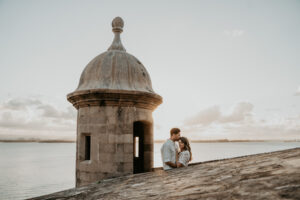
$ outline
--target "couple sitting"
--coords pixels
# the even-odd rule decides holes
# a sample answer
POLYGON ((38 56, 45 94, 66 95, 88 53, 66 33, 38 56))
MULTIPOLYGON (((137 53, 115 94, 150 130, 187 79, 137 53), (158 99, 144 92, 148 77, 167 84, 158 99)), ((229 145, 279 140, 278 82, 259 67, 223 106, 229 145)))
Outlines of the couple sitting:
POLYGON ((165 142, 161 148, 161 152, 163 165, 163 170, 167 170, 180 167, 187 167, 192 158, 191 148, 188 139, 184 137, 180 137, 180 129, 178 128, 172 128, 170 131, 170 139, 169 139, 165 142), (180 151, 178 154, 178 147, 175 143, 177 140, 179 144, 180 151))

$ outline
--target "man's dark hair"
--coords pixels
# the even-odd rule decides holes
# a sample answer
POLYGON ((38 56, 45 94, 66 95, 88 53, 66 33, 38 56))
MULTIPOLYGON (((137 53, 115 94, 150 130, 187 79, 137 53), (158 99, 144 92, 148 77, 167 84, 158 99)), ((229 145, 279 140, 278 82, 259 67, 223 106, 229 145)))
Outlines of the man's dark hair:
POLYGON ((172 134, 177 134, 181 132, 182 131, 178 128, 172 128, 170 131, 170 136, 174 135, 172 134))

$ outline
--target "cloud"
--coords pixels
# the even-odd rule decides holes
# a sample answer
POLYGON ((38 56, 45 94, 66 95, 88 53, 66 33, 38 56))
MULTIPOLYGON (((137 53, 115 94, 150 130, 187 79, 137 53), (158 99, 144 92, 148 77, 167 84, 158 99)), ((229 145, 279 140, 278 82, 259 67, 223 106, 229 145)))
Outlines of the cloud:
POLYGON ((35 119, 33 120, 27 119, 24 117, 13 117, 15 116, 11 113, 9 112, 5 112, 1 115, 0 122, 0 127, 2 128, 13 129, 32 130, 42 130, 48 128, 49 128, 47 124, 44 120, 40 119, 35 119))
POLYGON ((220 123, 224 123, 239 122, 243 121, 247 118, 249 118, 253 115, 251 115, 251 111, 253 110, 253 106, 251 103, 245 102, 241 102, 234 106, 232 113, 228 114, 230 115, 225 115, 220 118, 219 121, 220 123))
POLYGON ((197 114, 194 116, 185 120, 184 123, 184 124, 188 126, 199 125, 208 125, 214 122, 218 121, 221 116, 221 114, 219 106, 215 106, 208 108, 201 111, 197 114))
POLYGON ((273 118, 269 117, 264 119, 260 118, 255 120, 255 115, 253 112, 253 104, 246 102, 241 102, 234 105, 228 115, 221 112, 219 106, 214 106, 203 110, 194 116, 185 120, 183 127, 184 132, 193 137, 193 139, 225 139, 258 140, 281 140, 285 139, 287 140, 300 139, 300 114, 286 117, 282 117, 279 115, 273 116, 273 118))
POLYGON ((65 136, 67 135, 71 137, 68 138, 74 138, 76 131, 76 111, 74 107, 68 106, 64 108, 60 108, 42 100, 33 98, 17 98, 15 99, 11 99, 5 102, 0 104, 0 135, 8 137, 21 132, 24 137, 27 135, 38 137, 43 135, 39 133, 46 133, 55 136, 59 138, 61 134, 65 136))
POLYGON ((251 117, 251 111, 253 110, 253 106, 251 103, 245 102, 240 102, 234 106, 230 114, 222 114, 219 106, 214 106, 203 110, 196 114, 196 115, 185 120, 184 123, 185 126, 191 126, 200 125, 205 126, 209 125, 213 123, 231 123, 244 121, 246 119, 251 117))
POLYGON ((14 99, 10 99, 2 104, 0 107, 0 108, 4 109, 17 110, 24 110, 30 106, 36 106, 41 104, 41 101, 36 99, 24 98, 18 98, 14 99))
POLYGON ((242 37, 240 36, 244 35, 245 31, 243 30, 237 29, 233 29, 235 30, 224 30, 224 34, 231 37, 242 37))
POLYGON ((300 86, 299 86, 297 91, 296 91, 294 95, 296 96, 300 96, 300 86))
POLYGON ((53 106, 49 104, 42 104, 36 108, 42 111, 42 115, 43 117, 52 118, 69 119, 75 119, 76 115, 76 113, 73 107, 69 106, 66 110, 61 111, 59 110, 53 106))
POLYGON ((224 132, 227 132, 228 137, 230 138, 251 139, 269 140, 296 139, 300 139, 300 123, 299 119, 294 118, 296 119, 290 120, 284 120, 283 119, 281 123, 271 123, 267 120, 263 123, 244 124, 239 126, 228 126, 224 128, 224 132))

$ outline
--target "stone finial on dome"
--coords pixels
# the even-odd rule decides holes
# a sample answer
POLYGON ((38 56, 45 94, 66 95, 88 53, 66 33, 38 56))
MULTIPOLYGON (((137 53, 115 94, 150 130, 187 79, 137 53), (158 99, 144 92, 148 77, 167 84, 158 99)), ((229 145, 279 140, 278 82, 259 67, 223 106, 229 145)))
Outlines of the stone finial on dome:
POLYGON ((113 19, 112 24, 112 31, 114 32, 115 36, 113 41, 111 45, 108 50, 108 51, 113 50, 126 51, 121 42, 120 33, 122 33, 123 32, 124 22, 122 18, 121 17, 117 17, 113 19))
POLYGON ((123 31, 124 23, 123 19, 121 17, 117 17, 115 18, 114 18, 112 22, 113 32, 121 32, 123 31))

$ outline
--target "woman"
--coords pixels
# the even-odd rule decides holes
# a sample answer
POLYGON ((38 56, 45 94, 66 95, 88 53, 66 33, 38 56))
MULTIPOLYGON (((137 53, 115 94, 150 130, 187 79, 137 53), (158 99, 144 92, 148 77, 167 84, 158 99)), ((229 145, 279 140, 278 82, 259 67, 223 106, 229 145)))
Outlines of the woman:
POLYGON ((189 162, 192 160, 192 154, 190 145, 188 139, 185 137, 180 137, 179 142, 178 140, 180 151, 178 161, 177 163, 177 167, 187 167, 189 162))

